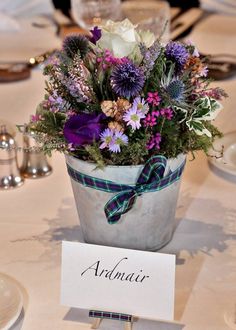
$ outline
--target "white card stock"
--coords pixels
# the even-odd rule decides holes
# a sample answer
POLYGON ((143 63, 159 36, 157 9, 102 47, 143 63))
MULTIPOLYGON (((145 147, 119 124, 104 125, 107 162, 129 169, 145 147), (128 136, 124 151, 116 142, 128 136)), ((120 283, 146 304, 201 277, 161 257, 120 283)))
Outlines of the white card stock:
POLYGON ((155 320, 173 320, 174 308, 175 261, 175 256, 166 254, 108 247, 103 246, 72 242, 62 242, 62 268, 61 291, 61 304, 68 306, 94 310, 118 312, 155 320))

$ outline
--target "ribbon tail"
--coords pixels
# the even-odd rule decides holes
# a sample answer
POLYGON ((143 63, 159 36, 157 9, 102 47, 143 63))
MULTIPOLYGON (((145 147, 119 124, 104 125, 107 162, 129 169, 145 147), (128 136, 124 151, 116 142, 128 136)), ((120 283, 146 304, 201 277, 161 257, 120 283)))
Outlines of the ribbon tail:
POLYGON ((114 224, 118 222, 123 214, 127 213, 133 206, 135 204, 138 194, 134 191, 130 191, 126 192, 122 192, 112 197, 106 204, 104 208, 104 210, 107 220, 109 224, 114 224))

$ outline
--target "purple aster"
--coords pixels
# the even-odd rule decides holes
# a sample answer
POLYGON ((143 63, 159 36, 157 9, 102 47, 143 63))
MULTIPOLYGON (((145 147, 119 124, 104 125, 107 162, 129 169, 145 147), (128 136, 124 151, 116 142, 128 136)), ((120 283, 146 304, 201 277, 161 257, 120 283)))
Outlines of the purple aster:
POLYGON ((133 107, 135 107, 144 114, 147 114, 149 110, 149 106, 145 101, 145 99, 140 97, 136 97, 133 102, 133 107))
POLYGON ((186 63, 187 60, 189 56, 189 53, 184 45, 179 42, 170 41, 166 46, 166 50, 165 51, 167 58, 173 61, 177 64, 177 68, 181 70, 186 63))
POLYGON ((111 84, 113 89, 117 95, 123 97, 128 98, 137 96, 142 89, 145 81, 143 70, 130 61, 127 61, 129 62, 119 64, 115 67, 111 75, 111 84))
POLYGON ((109 147, 109 146, 112 141, 114 133, 115 132, 108 128, 106 128, 100 135, 100 136, 102 143, 99 148, 102 149, 107 148, 105 147, 109 147))
POLYGON ((123 145, 127 145, 128 143, 128 137, 126 135, 119 131, 113 131, 115 132, 113 138, 113 139, 109 146, 109 150, 115 153, 117 153, 121 151, 120 147, 123 145))
POLYGON ((141 111, 138 109, 136 104, 132 104, 134 105, 127 111, 125 113, 123 117, 124 121, 128 123, 126 124, 131 126, 133 130, 139 129, 141 126, 140 120, 143 118, 145 118, 145 114, 141 111))
POLYGON ((63 133, 65 138, 67 142, 72 144, 75 146, 82 146, 93 143, 94 141, 98 140, 101 133, 104 128, 104 125, 101 121, 105 118, 105 114, 98 114, 100 115, 83 113, 81 114, 70 117, 68 121, 65 124, 63 133))
POLYGON ((90 30, 90 31, 92 35, 93 36, 89 37, 90 42, 94 43, 92 44, 96 44, 96 43, 101 37, 102 33, 101 29, 99 29, 96 25, 94 28, 90 30))

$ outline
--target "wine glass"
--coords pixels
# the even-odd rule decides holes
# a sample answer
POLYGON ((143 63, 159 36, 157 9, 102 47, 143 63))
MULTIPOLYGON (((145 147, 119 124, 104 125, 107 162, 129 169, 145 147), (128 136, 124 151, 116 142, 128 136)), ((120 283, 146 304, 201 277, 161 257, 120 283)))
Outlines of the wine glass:
POLYGON ((161 41, 166 44, 169 40, 170 28, 170 7, 167 1, 159 0, 148 0, 144 1, 136 0, 133 1, 125 1, 122 5, 122 11, 123 17, 127 17, 133 24, 137 24, 139 29, 144 30, 148 30, 154 33, 155 37, 161 37, 161 41))
POLYGON ((110 19, 114 21, 120 18, 120 0, 72 0, 71 3, 72 10, 72 14, 74 19, 78 25, 85 29, 89 29, 94 26, 98 26, 104 24, 106 20, 110 19))

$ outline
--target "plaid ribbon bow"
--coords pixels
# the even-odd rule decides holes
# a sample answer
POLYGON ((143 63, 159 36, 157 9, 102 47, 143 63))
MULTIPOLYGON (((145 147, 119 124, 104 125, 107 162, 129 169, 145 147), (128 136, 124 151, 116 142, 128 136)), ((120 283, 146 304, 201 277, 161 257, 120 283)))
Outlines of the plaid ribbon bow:
POLYGON ((72 179, 86 187, 91 188, 110 193, 117 193, 105 204, 104 210, 109 224, 114 224, 120 219, 121 215, 128 212, 134 205, 138 196, 140 196, 144 193, 158 191, 170 185, 180 179, 182 173, 185 165, 185 161, 173 172, 170 171, 164 178, 165 167, 166 169, 167 159, 163 156, 152 156, 145 165, 139 177, 135 186, 115 183, 111 181, 98 178, 95 178, 77 171, 67 164, 67 170, 72 179))

